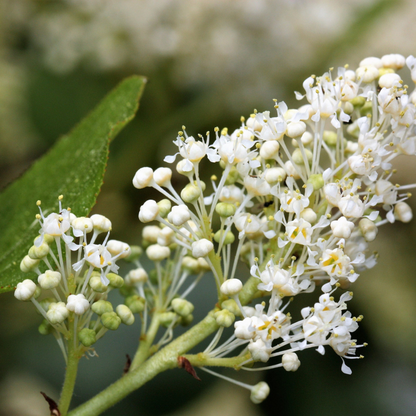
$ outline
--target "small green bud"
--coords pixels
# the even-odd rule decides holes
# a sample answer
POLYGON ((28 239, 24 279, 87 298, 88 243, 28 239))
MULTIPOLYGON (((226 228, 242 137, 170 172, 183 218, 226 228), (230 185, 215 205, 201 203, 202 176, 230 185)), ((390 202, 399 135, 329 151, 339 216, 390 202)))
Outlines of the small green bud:
POLYGON ((316 191, 320 189, 324 186, 324 182, 322 174, 311 174, 307 181, 307 184, 312 184, 314 191, 316 191))
POLYGON ((185 317, 192 313, 194 309, 194 305, 185 299, 176 298, 172 300, 171 304, 173 309, 176 313, 182 317, 185 317))
POLYGON ((116 307, 116 312, 117 314, 125 325, 131 325, 134 323, 135 319, 133 314, 129 307, 123 304, 121 304, 116 307))
POLYGON ((112 304, 108 301, 102 300, 100 300, 92 304, 91 308, 93 311, 95 313, 100 316, 105 313, 108 313, 113 311, 113 309, 112 304))
POLYGON ((234 215, 236 211, 236 207, 234 204, 225 202, 221 202, 216 205, 215 210, 221 217, 226 218, 227 218, 234 215))
MULTIPOLYGON (((224 245, 232 244, 235 240, 235 238, 234 234, 230 231, 228 231, 226 236, 224 240, 224 245)), ((214 240, 218 243, 219 243, 224 233, 224 231, 222 230, 220 230, 216 232, 214 236, 214 240)))
POLYGON ((353 113, 354 109, 354 107, 352 103, 347 101, 347 102, 344 103, 344 107, 343 109, 346 114, 351 115, 353 113))
POLYGON ((362 96, 357 96, 355 97, 349 101, 355 108, 360 108, 365 104, 366 100, 366 98, 362 96))
POLYGON ((125 303, 130 309, 132 313, 138 313, 143 312, 143 311, 145 307, 145 299, 137 295, 134 295, 130 296, 125 299, 125 303))
POLYGON ((130 246, 131 252, 130 250, 130 254, 126 257, 123 259, 128 262, 133 262, 139 259, 141 256, 143 252, 142 248, 139 246, 133 245, 135 246, 130 246))
POLYGON ((233 166, 230 171, 225 182, 225 185, 232 185, 238 180, 239 176, 240 176, 238 171, 235 166, 233 166))
POLYGON ((45 257, 49 254, 50 249, 49 245, 44 242, 38 247, 35 246, 35 245, 30 248, 28 254, 31 259, 36 260, 41 259, 45 257))
POLYGON ((82 330, 78 332, 78 337, 81 342, 85 347, 89 347, 95 343, 96 341, 96 333, 93 329, 83 328, 82 330))
POLYGON ((337 133, 333 131, 331 131, 325 130, 323 134, 323 139, 325 143, 329 146, 336 146, 338 139, 337 133))
MULTIPOLYGON (((302 151, 298 148, 296 149, 295 149, 292 155, 292 158, 295 164, 298 165, 304 165, 305 163, 302 153, 302 151)), ((304 151, 307 161, 310 162, 312 161, 312 152, 308 149, 304 148, 304 151)))
POLYGON ((192 203, 194 202, 200 197, 201 193, 201 189, 196 185, 189 183, 184 188, 181 192, 181 197, 184 202, 188 203, 192 203))
POLYGON ((99 272, 93 272, 92 276, 91 276, 89 281, 89 285, 95 292, 102 293, 106 292, 108 289, 108 287, 102 283, 101 277, 99 272))
POLYGON ((124 279, 120 276, 114 273, 109 273, 106 275, 109 280, 110 280, 109 286, 110 286, 113 288, 119 288, 123 286, 124 284, 124 279))
POLYGON ((223 309, 223 310, 215 312, 214 316, 218 325, 224 327, 229 327, 233 324, 235 319, 235 315, 227 309, 223 309))
MULTIPOLYGON (((42 244, 45 243, 49 245, 55 241, 55 238, 49 234, 44 234, 42 244)), ((34 243, 35 243, 37 239, 41 237, 40 235, 34 239, 34 243)))
POLYGON ((180 324, 185 327, 191 324, 194 318, 192 314, 190 314, 185 317, 181 317, 180 324))
POLYGON ((104 327, 111 330, 116 330, 119 326, 121 323, 121 318, 114 312, 106 312, 101 315, 101 321, 104 327))
POLYGON ((162 199, 162 200, 157 203, 157 204, 159 207, 159 214, 162 218, 166 218, 168 214, 171 210, 171 202, 167 199, 162 199))
POLYGON ((159 315, 159 321, 162 326, 167 327, 179 316, 176 313, 172 312, 166 312, 159 315))
POLYGON ((365 116, 369 114, 372 114, 372 108, 373 106, 372 101, 366 101, 364 105, 362 106, 360 110, 360 114, 361 116, 365 116))
POLYGON ((234 300, 235 299, 229 299, 227 300, 222 302, 221 307, 224 311, 224 309, 227 310, 236 316, 241 316, 241 312, 237 304, 234 300))
MULTIPOLYGON (((56 303, 56 299, 49 297, 50 298, 45 298, 40 301, 39 302, 40 306, 47 312, 49 309, 50 304, 55 303, 56 303)), ((38 309, 37 308, 36 311, 39 315, 40 313, 38 309)))
POLYGON ((157 273, 156 269, 154 269, 149 272, 149 280, 150 280, 152 284, 157 285, 158 285, 158 280, 157 273))
POLYGON ((182 261, 182 268, 186 271, 192 274, 196 274, 197 273, 200 271, 200 264, 197 259, 194 258, 189 256, 185 256, 182 261))
POLYGON ((45 319, 44 319, 38 328, 39 333, 43 335, 47 335, 51 333, 53 330, 53 328, 51 324, 45 319))

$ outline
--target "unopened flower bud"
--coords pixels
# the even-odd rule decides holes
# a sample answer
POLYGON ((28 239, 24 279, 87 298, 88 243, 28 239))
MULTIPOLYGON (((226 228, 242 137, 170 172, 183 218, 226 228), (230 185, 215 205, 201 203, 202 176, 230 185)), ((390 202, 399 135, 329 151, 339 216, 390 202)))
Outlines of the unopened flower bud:
POLYGON ((189 178, 193 176, 194 170, 193 164, 190 170, 189 167, 189 163, 186 159, 182 159, 177 163, 176 168, 177 172, 182 175, 189 177, 189 178))
POLYGON ((290 177, 292 177, 297 180, 298 179, 300 179, 300 177, 299 173, 292 163, 292 162, 288 160, 285 164, 285 167, 286 171, 290 177))
POLYGON ((221 285, 220 289, 223 294, 229 296, 233 296, 237 294, 242 290, 243 286, 242 282, 238 279, 232 278, 234 279, 229 279, 227 280, 221 285))
POLYGON ((180 195, 183 201, 187 203, 192 203, 196 201, 197 201, 201 194, 201 190, 197 185, 190 183, 189 183, 182 190, 180 195))
POLYGON ((104 216, 99 214, 95 214, 90 217, 90 218, 93 224, 94 230, 96 230, 100 232, 106 232, 111 231, 112 227, 112 224, 110 220, 104 216))
POLYGON ((128 306, 132 313, 139 313, 143 312, 146 303, 145 299, 137 295, 133 295, 128 297, 125 299, 125 304, 128 306))
POLYGON ((227 310, 236 316, 241 316, 241 312, 239 307, 235 301, 234 299, 227 299, 221 303, 221 307, 223 310, 227 310))
POLYGON ((78 332, 78 337, 80 341, 85 347, 89 347, 95 343, 96 341, 96 333, 93 329, 83 328, 82 330, 78 332))
POLYGON ((153 261, 161 261, 169 257, 170 255, 170 250, 168 247, 160 246, 159 244, 155 244, 150 246, 146 249, 146 253, 149 259, 153 261))
POLYGON ((257 384, 252 388, 250 398, 253 403, 258 404, 262 402, 266 399, 270 392, 270 388, 266 382, 260 382, 257 384))
POLYGON ((353 222, 349 221, 344 217, 340 217, 339 219, 331 222, 331 228, 333 232, 333 235, 338 238, 349 238, 354 228, 354 224, 353 222))
POLYGON ((93 222, 90 218, 84 217, 76 217, 72 222, 72 227, 76 230, 78 230, 84 233, 89 233, 93 230, 94 224, 93 226, 93 222))
POLYGON ((413 216, 411 207, 406 203, 404 202, 400 202, 395 205, 394 211, 394 215, 396 219, 404 223, 406 223, 410 222, 413 216))
POLYGON ((364 66, 360 66, 356 71, 357 78, 361 80, 365 83, 369 83, 377 79, 379 75, 379 73, 378 68, 372 65, 368 65, 364 66))
POLYGON ((121 241, 115 240, 111 240, 107 243, 106 247, 109 252, 114 256, 118 256, 118 258, 123 258, 127 257, 130 253, 130 247, 128 244, 121 241))
POLYGON ((142 231, 142 239, 151 244, 155 244, 156 243, 158 238, 161 231, 160 227, 156 225, 151 225, 153 226, 145 226, 142 231))
POLYGON ((138 216, 141 222, 146 223, 150 222, 155 220, 159 213, 159 207, 156 202, 157 201, 151 200, 147 200, 140 208, 138 216))
POLYGON ((69 316, 69 312, 64 302, 58 302, 56 303, 51 303, 49 306, 48 312, 46 314, 51 324, 58 324, 63 322, 69 316))
POLYGON ((182 204, 183 205, 173 206, 171 211, 168 215, 167 217, 169 222, 176 226, 180 226, 189 221, 191 217, 190 214, 189 209, 186 205, 182 204))
POLYGON ((185 317, 193 312, 194 308, 194 305, 185 299, 176 298, 172 300, 171 304, 173 309, 176 313, 182 317, 185 317))
POLYGON ((162 229, 161 229, 157 239, 157 243, 162 246, 170 246, 170 245, 175 243, 175 233, 171 228, 167 227, 166 227, 162 229))
POLYGON ((123 286, 124 284, 124 279, 120 276, 114 273, 109 273, 105 276, 109 279, 109 286, 113 288, 119 288, 123 286))
POLYGON ((162 218, 166 218, 168 214, 171 210, 171 204, 170 200, 166 199, 161 199, 157 204, 159 208, 159 214, 162 218))
POLYGON ((401 80, 401 78, 398 74, 394 73, 387 73, 389 74, 385 74, 380 77, 378 82, 380 87, 383 88, 391 88, 401 80))
POLYGON ((162 187, 166 187, 169 186, 172 175, 172 171, 170 168, 162 167, 157 169, 156 169, 153 174, 153 179, 156 184, 162 187))
POLYGON ((296 138, 303 135, 305 133, 306 129, 306 125, 303 121, 299 121, 297 122, 292 122, 288 124, 286 135, 291 138, 296 138))
POLYGON ((255 131, 259 132, 260 131, 262 130, 262 126, 256 119, 256 115, 252 113, 248 119, 247 118, 246 125, 255 131))
MULTIPOLYGON (((297 148, 298 149, 295 149, 292 155, 292 158, 295 164, 298 165, 305 165, 305 160, 302 153, 301 149, 297 148)), ((312 153, 308 148, 307 150, 305 147, 304 152, 306 158, 306 162, 309 163, 312 161, 312 153)))
POLYGON ((126 279, 130 285, 139 284, 143 284, 147 282, 148 280, 148 275, 144 268, 138 268, 130 271, 126 279))
POLYGON ((317 219, 317 215, 314 210, 310 208, 306 208, 300 212, 300 217, 311 224, 313 224, 315 223, 317 219))
POLYGON ((371 242, 372 241, 376 238, 378 231, 378 227, 374 224, 375 223, 367 218, 364 218, 360 220, 359 224, 359 228, 364 238, 367 242, 371 242))
POLYGON ((113 309, 112 304, 108 301, 103 300, 99 300, 91 305, 91 308, 93 312, 100 316, 105 313, 108 313, 113 311, 113 309))
POLYGON ((273 185, 282 182, 286 179, 286 173, 284 169, 279 167, 275 167, 273 168, 267 169, 265 175, 265 180, 271 185, 273 185))
POLYGON ((116 312, 117 314, 120 318, 122 323, 126 325, 131 325, 134 323, 135 319, 133 314, 129 307, 123 304, 121 304, 116 307, 116 312))
POLYGON ((56 288, 59 284, 61 280, 62 277, 60 272, 56 271, 47 270, 42 274, 38 276, 38 282, 41 288, 44 289, 49 289, 56 288))
POLYGON ((40 325, 39 324, 38 330, 41 335, 46 335, 50 334, 53 330, 53 328, 49 321, 45 319, 44 319, 40 325))
POLYGON ((179 316, 174 312, 166 312, 159 315, 159 321, 162 326, 167 327, 172 324, 172 322, 179 316))
POLYGON ((211 271, 211 268, 209 264, 204 258, 201 257, 197 259, 199 266, 202 272, 203 271, 211 271))
POLYGON ((20 268, 22 272, 29 272, 36 268, 39 265, 40 261, 38 258, 37 260, 33 259, 27 255, 23 258, 23 259, 20 264, 20 268))
POLYGON ((336 146, 338 139, 337 133, 335 131, 331 131, 325 130, 323 134, 323 139, 325 143, 329 146, 336 146))
POLYGON ((291 371, 293 372, 297 370, 301 364, 296 353, 286 353, 282 355, 282 360, 283 368, 287 371, 291 371))
POLYGON ((216 232, 214 236, 214 240, 218 243, 222 240, 224 238, 224 239, 223 243, 224 245, 228 245, 233 243, 235 241, 235 237, 233 233, 231 231, 227 232, 226 236, 224 237, 224 230, 220 230, 216 232))
MULTIPOLYGON (((49 298, 45 298, 40 301, 39 300, 39 305, 42 307, 45 312, 47 312, 49 309, 50 304, 55 303, 56 303, 56 299, 52 297, 47 297, 49 298)), ((37 310, 37 311, 40 315, 40 311, 37 310)))
POLYGON ((83 294, 79 294, 77 295, 70 295, 68 296, 66 308, 70 311, 71 311, 78 315, 82 315, 84 313, 89 309, 90 305, 88 301, 83 294))
POLYGON ((277 141, 273 140, 269 140, 271 141, 265 141, 262 145, 260 149, 260 156, 264 159, 274 159, 275 156, 279 154, 280 145, 277 141))
POLYGON ((204 238, 203 239, 196 241, 192 244, 192 254, 195 258, 204 257, 208 255, 213 249, 214 247, 212 242, 204 238))
POLYGON ((220 202, 216 205, 215 210, 221 217, 226 218, 227 218, 235 214, 236 210, 236 206, 234 204, 226 202, 220 202))
POLYGON ((320 189, 324 186, 324 180, 322 174, 311 174, 308 179, 307 182, 307 184, 312 184, 314 191, 316 191, 320 189))
POLYGON ((225 309, 215 312, 214 317, 216 320, 216 322, 219 326, 228 328, 229 327, 234 323, 235 319, 235 315, 227 309, 225 309))
POLYGON ((269 360, 271 352, 271 348, 268 348, 262 339, 259 339, 254 342, 250 342, 248 346, 252 359, 255 361, 267 362, 269 360))
POLYGON ((189 325, 193 322, 194 316, 191 314, 189 314, 184 317, 181 317, 180 322, 180 324, 184 327, 188 326, 189 325))
POLYGON ((16 291, 15 289, 14 295, 17 299, 23 301, 27 301, 34 297, 37 287, 35 283, 31 280, 27 279, 17 284, 16 291))
POLYGON ((398 70, 404 67, 406 61, 405 57, 399 54, 387 54, 382 57, 381 60, 383 67, 387 68, 391 68, 395 70, 398 70))
POLYGON ((110 330, 115 330, 120 326, 121 322, 121 318, 114 312, 106 312, 101 315, 101 319, 102 325, 106 328, 110 330))
POLYGON ((37 247, 35 245, 30 248, 28 254, 31 259, 35 260, 42 259, 48 255, 50 250, 50 248, 48 244, 44 241, 41 245, 37 247))
POLYGON ((104 284, 101 279, 100 273, 96 272, 93 272, 92 276, 91 276, 88 284, 95 292, 102 293, 106 292, 108 289, 107 285, 104 284))
POLYGON ((141 189, 147 187, 151 185, 153 181, 153 170, 149 167, 143 167, 137 171, 133 179, 133 186, 138 189, 141 189))

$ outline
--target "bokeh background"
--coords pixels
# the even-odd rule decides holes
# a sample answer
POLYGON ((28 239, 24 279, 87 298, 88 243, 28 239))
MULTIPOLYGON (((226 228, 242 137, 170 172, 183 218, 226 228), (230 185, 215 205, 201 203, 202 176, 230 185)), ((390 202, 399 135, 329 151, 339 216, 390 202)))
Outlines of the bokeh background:
MULTIPOLYGON (((113 222, 113 237, 135 243, 140 242, 139 206, 153 194, 144 190, 138 191, 131 186, 131 178, 141 166, 161 166, 164 155, 173 153, 172 141, 184 123, 191 134, 203 133, 217 126, 236 129, 241 115, 248 116, 254 108, 264 111, 271 108, 273 97, 295 105, 293 90, 301 90, 302 81, 309 75, 322 73, 330 67, 349 63, 353 68, 365 57, 389 53, 416 54, 416 3, 410 0, 66 0, 0 0, 0 187, 4 187, 23 172, 92 108, 112 88, 123 78, 131 74, 145 74, 149 79, 136 119, 113 142, 104 186, 94 210, 108 216, 113 222)), ((269 397, 261 406, 251 405, 247 391, 217 380, 203 372, 200 383, 178 369, 161 375, 104 415, 214 415, 219 412, 229 416, 284 415, 378 415, 413 416, 416 412, 416 221, 382 228, 373 248, 380 253, 379 265, 362 275, 354 287, 353 314, 366 316, 357 337, 370 343, 364 352, 365 360, 351 363, 353 374, 348 377, 340 372, 341 360, 329 351, 324 358, 312 350, 300 355, 302 365, 295 374, 277 371, 256 374, 224 373, 252 384, 264 378, 273 389, 269 397)), ((57 399, 63 378, 64 364, 54 340, 36 332, 40 319, 30 304, 15 301, 11 293, 0 296, 0 416, 37 416, 48 414, 46 403, 39 393, 41 389, 57 399)), ((73 404, 81 403, 119 377, 125 362, 125 354, 133 355, 137 344, 138 326, 116 330, 95 346, 99 357, 82 360, 73 404)), ((413 158, 400 158, 397 180, 401 183, 416 183, 416 165, 413 158)), ((198 306, 196 320, 209 309, 214 297, 212 283, 207 279, 201 288, 202 297, 193 299, 198 306)))

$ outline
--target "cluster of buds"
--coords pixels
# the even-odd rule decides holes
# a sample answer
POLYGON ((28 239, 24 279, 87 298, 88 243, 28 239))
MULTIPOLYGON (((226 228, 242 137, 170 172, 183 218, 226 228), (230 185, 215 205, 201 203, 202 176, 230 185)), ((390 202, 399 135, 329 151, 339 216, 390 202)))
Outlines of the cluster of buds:
MULTIPOLYGON (((145 228, 148 257, 159 264, 167 258, 166 268, 157 267, 157 276, 150 287, 149 296, 141 289, 142 297, 157 299, 160 306, 175 309, 172 301, 181 302, 205 271, 211 270, 218 289, 219 307, 215 314, 220 330, 205 353, 212 357, 225 357, 244 348, 249 357, 240 367, 252 371, 244 364, 267 361, 281 355, 281 362, 265 368, 281 367, 293 372, 301 365, 296 352, 313 347, 322 355, 328 345, 342 358, 342 372, 351 374, 343 358, 356 358, 357 343, 351 336, 363 316, 354 317, 347 310, 346 302, 352 298, 352 292, 344 292, 336 302, 333 292, 349 288, 362 271, 375 265, 378 256, 368 252, 368 243, 376 239, 379 226, 397 221, 408 222, 412 219, 412 210, 406 202, 414 185, 401 185, 394 182, 393 161, 398 155, 416 155, 416 91, 410 94, 397 71, 407 65, 416 84, 416 58, 393 54, 364 59, 355 71, 345 67, 333 69, 319 77, 312 75, 303 82, 305 94, 295 93, 298 100, 307 100, 298 108, 289 109, 285 103, 274 100, 276 113, 254 111, 247 120, 242 118, 240 127, 231 133, 225 128, 215 128, 215 139, 211 144, 209 134, 199 140, 188 135, 184 127, 174 142, 178 149, 176 155, 165 157, 165 162, 172 163, 179 157, 175 170, 190 181, 178 194, 171 184, 172 169, 164 167, 154 171, 147 167, 138 170, 133 180, 135 188, 153 187, 166 197, 158 202, 149 199, 140 209, 139 218, 144 223, 159 222, 145 228), (294 296, 316 290, 320 292, 318 302, 301 310, 302 319, 294 322, 287 308, 294 296), (219 176, 211 176, 211 191, 201 179, 200 168, 202 159, 218 165, 219 176), (236 276, 237 265, 240 260, 248 265, 250 272, 245 286, 236 276), (221 344, 221 330, 234 324, 234 337, 221 344), (183 293, 180 289, 190 273, 199 275, 183 293), (266 296, 268 301, 246 306, 255 299, 266 296)), ((131 275, 130 279, 140 286, 145 280, 131 275)), ((144 271, 134 271, 143 277, 144 271)))
POLYGON ((41 227, 39 236, 35 239, 34 244, 21 262, 20 267, 23 272, 33 272, 37 274, 37 285, 33 280, 27 279, 17 285, 14 295, 20 301, 32 301, 44 319, 39 328, 41 334, 54 334, 66 360, 70 348, 82 353, 86 351, 109 330, 116 330, 121 323, 132 325, 135 317, 127 305, 118 305, 113 311, 113 305, 107 299, 110 289, 123 287, 124 279, 118 275, 117 259, 129 257, 131 250, 128 244, 115 240, 109 240, 112 222, 104 216, 96 214, 89 217, 76 217, 69 208, 62 209, 62 196, 59 196, 59 213, 52 213, 45 217, 41 207, 41 201, 36 202, 40 212, 36 217, 41 227), (100 235, 105 235, 104 240, 99 244, 100 235))

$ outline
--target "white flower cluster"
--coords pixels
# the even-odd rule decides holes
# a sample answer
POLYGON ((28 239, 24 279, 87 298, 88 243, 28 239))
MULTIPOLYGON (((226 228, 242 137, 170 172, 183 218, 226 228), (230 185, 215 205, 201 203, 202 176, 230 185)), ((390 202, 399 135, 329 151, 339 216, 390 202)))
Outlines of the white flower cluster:
POLYGON ((52 333, 56 338, 65 358, 67 358, 69 340, 78 349, 85 351, 109 330, 116 330, 121 322, 129 325, 134 322, 134 317, 127 305, 119 305, 114 313, 112 304, 106 300, 110 289, 122 287, 125 281, 116 274, 118 270, 116 260, 130 256, 130 246, 118 240, 109 240, 111 221, 104 216, 96 214, 89 217, 76 217, 69 209, 62 209, 62 196, 59 196, 59 213, 52 213, 45 217, 41 208, 41 201, 36 202, 41 213, 36 216, 41 226, 40 234, 35 240, 27 255, 23 258, 20 267, 23 272, 36 272, 38 285, 28 278, 17 285, 14 295, 19 300, 33 302, 44 319, 38 330, 43 334, 52 333), (51 292, 52 296, 37 300, 41 294, 42 290, 51 292), (97 237, 101 234, 105 234, 104 242, 98 244, 97 237), (92 321, 94 313, 98 316, 92 321), (71 333, 70 327, 75 328, 71 333))
MULTIPOLYGON (((322 354, 328 344, 343 360, 342 371, 348 374, 352 371, 345 365, 343 358, 353 358, 358 346, 351 336, 362 317, 352 317, 345 307, 352 294, 346 291, 337 302, 332 294, 339 288, 347 289, 359 276, 362 271, 375 265, 377 255, 368 253, 368 243, 374 240, 381 225, 396 221, 409 222, 412 218, 412 210, 405 202, 413 185, 399 185, 394 182, 393 161, 398 155, 416 155, 416 92, 410 94, 397 71, 407 65, 416 84, 416 58, 392 54, 364 59, 355 71, 345 67, 333 69, 319 77, 311 76, 302 83, 306 94, 295 93, 298 99, 307 101, 298 108, 289 109, 284 102, 275 102, 276 114, 255 112, 234 131, 215 129, 215 140, 193 138, 183 128, 175 142, 179 152, 164 159, 171 164, 179 157, 176 167, 178 173, 188 178, 189 182, 178 195, 171 183, 172 170, 165 168, 141 168, 132 181, 136 188, 153 187, 167 198, 159 202, 147 201, 140 209, 139 217, 142 222, 158 221, 160 226, 152 226, 153 237, 149 241, 148 256, 158 261, 169 257, 170 248, 179 247, 175 252, 176 268, 173 272, 174 278, 164 276, 158 280, 166 288, 173 279, 180 286, 184 281, 179 270, 184 261, 197 265, 201 258, 210 267, 218 286, 220 307, 215 316, 220 327, 231 326, 236 315, 242 317, 235 324, 234 338, 218 346, 220 334, 205 352, 212 357, 227 356, 238 347, 245 346, 250 356, 245 362, 263 361, 282 355, 282 361, 267 368, 281 367, 293 372, 300 364, 295 352, 314 347, 322 354), (290 313, 285 312, 293 296, 316 290, 323 292, 314 306, 301 309, 302 320, 293 322, 290 313), (200 178, 201 162, 205 157, 222 169, 219 180, 215 175, 211 177, 212 192, 204 194, 207 185, 200 178), (245 286, 235 277, 239 259, 249 265, 251 276, 245 286), (252 306, 243 306, 255 298, 269 296, 268 305, 263 301, 252 306), (230 245, 236 240, 235 252, 230 245)), ((177 288, 171 286, 170 299, 177 294, 177 288)))

